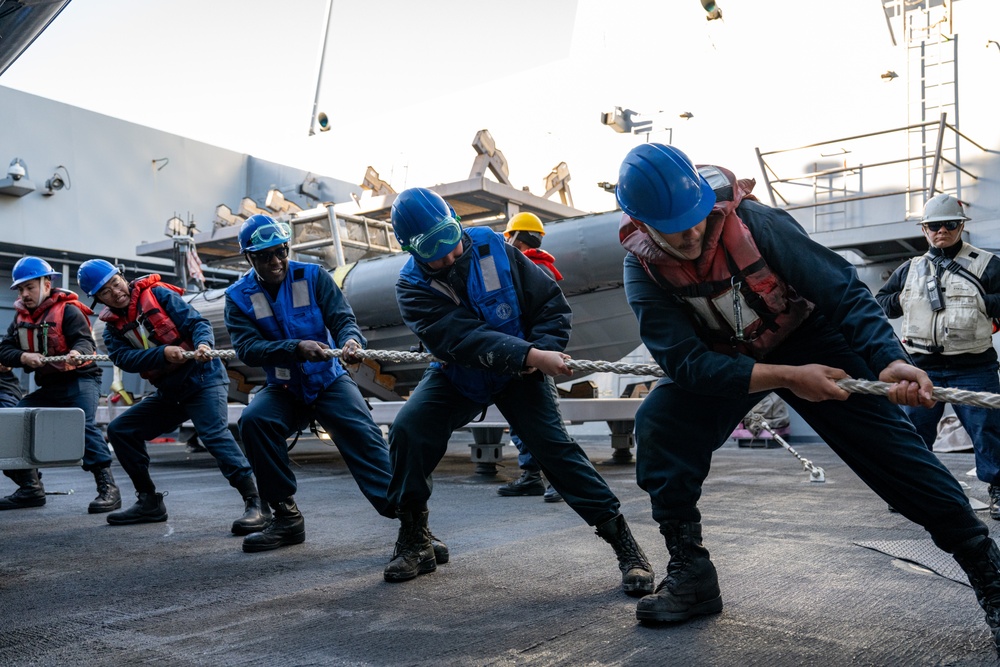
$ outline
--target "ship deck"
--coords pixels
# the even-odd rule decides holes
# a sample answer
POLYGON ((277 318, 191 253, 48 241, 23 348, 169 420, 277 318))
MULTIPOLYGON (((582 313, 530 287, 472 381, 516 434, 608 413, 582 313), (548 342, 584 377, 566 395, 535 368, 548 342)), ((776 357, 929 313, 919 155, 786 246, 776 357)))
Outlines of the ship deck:
MULTIPOLYGON (((469 460, 470 433, 458 433, 436 474, 430 526, 451 548, 451 562, 411 582, 390 585, 381 578, 396 536, 395 523, 378 517, 361 495, 334 448, 307 438, 292 451, 300 486, 296 499, 306 518, 307 543, 262 554, 244 554, 228 526, 243 508, 207 454, 189 454, 183 445, 151 444, 153 478, 165 492, 169 522, 126 527, 109 527, 104 516, 85 513, 94 490, 91 477, 76 467, 44 470, 45 485, 50 494, 45 508, 0 513, 0 601, 5 613, 0 635, 0 663, 7 665, 645 665, 980 665, 997 663, 991 640, 971 588, 948 577, 951 559, 939 556, 920 528, 893 513, 823 444, 795 444, 800 454, 825 469, 826 483, 810 482, 800 463, 782 449, 739 448, 734 442, 718 451, 701 501, 707 545, 719 572, 725 606, 723 613, 676 625, 649 627, 635 622, 635 600, 623 594, 613 552, 564 504, 545 504, 540 497, 499 498, 495 487, 519 474, 510 446, 498 477, 476 475, 469 460)), ((661 578, 668 555, 649 511, 649 499, 635 484, 633 464, 611 464, 609 436, 580 434, 579 440, 622 501, 623 511, 661 578)), ((974 464, 971 454, 942 454, 941 458, 978 500, 987 500, 986 486, 966 474, 974 464)), ((114 473, 131 501, 132 486, 116 463, 114 473)))

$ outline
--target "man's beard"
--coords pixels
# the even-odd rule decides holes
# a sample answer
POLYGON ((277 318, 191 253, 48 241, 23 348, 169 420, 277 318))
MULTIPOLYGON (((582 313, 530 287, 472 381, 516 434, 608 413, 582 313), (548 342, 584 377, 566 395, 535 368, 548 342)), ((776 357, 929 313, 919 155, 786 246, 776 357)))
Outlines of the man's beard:
POLYGON ((688 258, 678 250, 669 244, 663 236, 657 231, 648 225, 646 225, 645 228, 647 234, 659 248, 673 257, 683 260, 687 260, 688 258))

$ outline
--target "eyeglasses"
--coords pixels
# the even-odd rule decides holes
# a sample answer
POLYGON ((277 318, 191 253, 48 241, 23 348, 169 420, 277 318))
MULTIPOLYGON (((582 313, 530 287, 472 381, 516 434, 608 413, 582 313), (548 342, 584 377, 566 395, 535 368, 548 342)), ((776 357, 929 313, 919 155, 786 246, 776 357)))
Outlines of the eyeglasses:
POLYGON ((273 256, 280 260, 284 260, 288 255, 288 248, 286 245, 282 245, 270 250, 265 250, 249 253, 250 258, 255 262, 266 264, 270 262, 273 256))
POLYGON ((425 260, 429 260, 434 257, 442 246, 455 246, 460 241, 462 234, 461 226, 455 217, 448 217, 424 233, 415 235, 409 239, 409 243, 401 246, 403 250, 410 252, 425 260))
POLYGON ((932 222, 922 223, 923 227, 932 232, 938 232, 943 227, 948 231, 956 231, 963 223, 963 221, 957 220, 948 220, 950 221, 938 222, 932 222))

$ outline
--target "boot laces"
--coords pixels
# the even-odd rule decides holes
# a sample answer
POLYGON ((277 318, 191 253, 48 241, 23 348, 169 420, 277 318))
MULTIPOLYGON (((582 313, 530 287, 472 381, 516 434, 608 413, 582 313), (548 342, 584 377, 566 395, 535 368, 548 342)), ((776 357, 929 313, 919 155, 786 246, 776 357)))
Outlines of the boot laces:
POLYGON ((650 565, 641 549, 628 529, 626 524, 623 521, 618 527, 617 533, 613 545, 619 561, 619 565, 623 572, 636 568, 650 570, 650 565))

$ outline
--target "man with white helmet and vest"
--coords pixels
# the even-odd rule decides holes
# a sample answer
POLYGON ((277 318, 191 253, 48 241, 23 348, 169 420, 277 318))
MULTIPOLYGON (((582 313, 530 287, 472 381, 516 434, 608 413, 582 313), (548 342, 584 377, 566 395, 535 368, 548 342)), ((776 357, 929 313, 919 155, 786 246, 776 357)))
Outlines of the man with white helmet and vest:
MULTIPOLYGON (((83 469, 94 474, 98 495, 88 506, 88 513, 105 513, 121 508, 120 493, 110 470, 112 454, 95 420, 101 388, 101 369, 92 361, 82 361, 79 357, 95 354, 95 345, 89 317, 93 312, 71 291, 52 287, 52 278, 60 275, 44 259, 28 256, 20 259, 13 267, 11 289, 19 293, 14 305, 16 315, 0 345, 0 366, 24 368, 28 372, 34 372, 38 389, 21 399, 16 407, 74 407, 83 410, 85 418, 83 469), (51 363, 44 358, 66 356, 66 361, 51 363)), ((38 469, 22 470, 5 470, 4 474, 19 484, 18 492, 0 500, 0 510, 43 506, 47 499, 38 469)))
MULTIPOLYGON (((519 212, 509 220, 504 233, 507 242, 520 251, 554 280, 560 281, 564 278, 555 265, 555 258, 548 252, 541 250, 542 238, 545 234, 543 224, 538 216, 529 212, 519 212)), ((562 498, 549 483, 547 487, 542 479, 540 468, 517 434, 512 430, 510 436, 511 442, 519 452, 518 459, 519 466, 523 472, 520 477, 498 488, 497 494, 504 497, 531 496, 542 495, 545 502, 561 502, 562 498)))
POLYGON ((621 165, 616 193, 623 214, 619 238, 627 251, 624 275, 627 298, 638 319, 641 338, 666 375, 646 397, 636 416, 638 484, 650 494, 653 513, 671 556, 665 580, 637 605, 637 619, 649 622, 676 622, 723 609, 716 570, 703 543, 698 503, 714 450, 724 444, 740 420, 767 392, 776 391, 873 490, 905 516, 925 528, 937 546, 953 555, 971 582, 995 638, 1000 630, 1000 552, 954 477, 926 447, 897 404, 931 407, 933 386, 925 372, 913 366, 870 291, 847 260, 812 240, 787 212, 762 205, 750 194, 754 181, 736 179, 730 171, 710 165, 696 169, 682 150, 649 142, 630 151, 621 165), (848 377, 889 382, 888 396, 851 395, 835 382, 848 377))
POLYGON ((108 424, 108 437, 119 461, 133 482, 138 502, 125 510, 109 514, 106 521, 114 526, 167 521, 166 506, 149 473, 150 459, 145 443, 174 429, 190 418, 203 445, 214 456, 224 476, 244 499, 245 511, 231 526, 233 534, 244 535, 263 530, 271 519, 269 510, 261 505, 251 467, 228 427, 227 394, 229 380, 222 362, 210 353, 215 343, 211 323, 180 297, 184 290, 162 281, 157 273, 128 282, 117 267, 100 258, 85 261, 78 270, 78 283, 86 294, 105 306, 99 317, 106 325, 102 336, 112 362, 126 372, 138 373, 156 387, 156 392, 144 398, 108 424), (191 359, 184 352, 194 352, 191 359))
POLYGON ((435 570, 428 526, 428 503, 432 489, 431 474, 444 455, 453 431, 478 417, 489 404, 495 404, 532 453, 545 475, 569 505, 613 547, 618 558, 624 592, 638 596, 652 591, 653 573, 620 510, 619 501, 562 424, 553 376, 571 374, 563 351, 570 337, 571 309, 556 283, 520 252, 504 242, 503 236, 486 227, 464 228, 442 197, 427 188, 412 188, 399 193, 392 205, 391 215, 395 236, 411 256, 401 270, 396 285, 397 302, 404 322, 439 360, 430 366, 392 424, 389 437, 392 466, 390 500, 398 506, 401 525, 394 556, 383 572, 386 581, 404 581, 435 570))
MULTIPOLYGON (((926 372, 935 386, 1000 394, 998 355, 993 345, 994 319, 1000 317, 1000 258, 963 241, 962 236, 967 218, 962 202, 950 194, 938 194, 926 201, 920 225, 930 247, 927 253, 903 263, 890 277, 875 298, 890 318, 902 317, 901 334, 903 344, 917 366, 926 372)), ((955 413, 972 440, 975 453, 977 478, 989 485, 991 519, 1000 520, 1000 411, 955 403, 955 413)), ((939 404, 931 409, 903 406, 905 411, 930 450, 933 446, 945 405, 939 404)))
MULTIPOLYGON (((335 347, 341 348, 342 359, 350 363, 359 359, 354 355, 366 343, 355 320, 352 308, 328 272, 320 265, 288 260, 291 226, 261 214, 250 217, 239 230, 240 248, 252 269, 226 290, 225 322, 238 356, 246 365, 263 367, 268 380, 243 412, 239 424, 240 434, 257 477, 262 498, 272 506, 273 520, 266 530, 246 536, 242 550, 257 553, 305 541, 304 519, 293 498, 298 486, 290 462, 286 441, 289 436, 308 427, 315 419, 331 436, 363 494, 381 515, 395 519, 395 506, 386 499, 390 473, 388 448, 357 385, 341 364, 328 353, 335 347)), ((447 562, 447 548, 438 542, 436 557, 447 562)))

